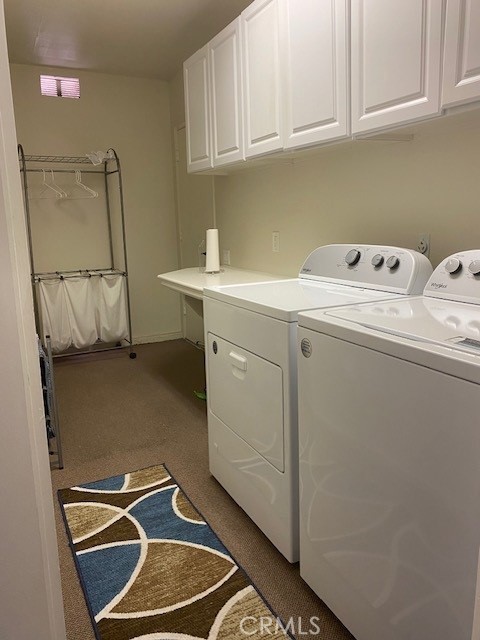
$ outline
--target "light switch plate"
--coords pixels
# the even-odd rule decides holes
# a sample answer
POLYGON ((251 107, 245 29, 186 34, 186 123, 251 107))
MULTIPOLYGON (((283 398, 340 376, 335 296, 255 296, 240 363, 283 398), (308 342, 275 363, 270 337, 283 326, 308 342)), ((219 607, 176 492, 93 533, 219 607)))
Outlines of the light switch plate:
POLYGON ((272 234, 272 251, 274 252, 278 252, 280 251, 280 247, 279 242, 280 242, 279 237, 279 232, 275 230, 272 234))

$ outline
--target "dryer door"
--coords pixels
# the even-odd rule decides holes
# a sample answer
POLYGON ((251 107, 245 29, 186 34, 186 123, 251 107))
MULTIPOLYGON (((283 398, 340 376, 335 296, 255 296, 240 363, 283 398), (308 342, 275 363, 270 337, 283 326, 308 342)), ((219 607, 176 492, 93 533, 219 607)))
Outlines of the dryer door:
POLYGON ((209 350, 208 365, 208 387, 207 392, 210 411, 226 425, 280 471, 284 471, 283 381, 282 368, 209 332, 207 346, 209 350))

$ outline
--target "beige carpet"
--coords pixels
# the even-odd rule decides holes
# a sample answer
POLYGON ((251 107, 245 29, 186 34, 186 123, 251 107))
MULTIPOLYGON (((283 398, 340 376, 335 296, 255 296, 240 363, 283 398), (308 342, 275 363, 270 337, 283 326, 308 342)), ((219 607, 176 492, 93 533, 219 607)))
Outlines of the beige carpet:
MULTIPOLYGON (((235 558, 243 567, 277 613, 285 620, 301 615, 306 622, 312 615, 320 618, 321 633, 317 637, 323 640, 347 640, 353 638, 300 578, 298 565, 290 565, 212 477, 208 469, 206 411, 204 402, 197 399, 192 392, 204 388, 203 353, 184 341, 173 341, 137 347, 138 359, 130 360, 125 352, 99 354, 55 361, 55 371, 63 440, 65 469, 52 471, 53 490, 92 481, 164 462, 190 498, 235 558)), ((94 635, 73 561, 55 495, 56 517, 68 640, 94 640, 94 635)))

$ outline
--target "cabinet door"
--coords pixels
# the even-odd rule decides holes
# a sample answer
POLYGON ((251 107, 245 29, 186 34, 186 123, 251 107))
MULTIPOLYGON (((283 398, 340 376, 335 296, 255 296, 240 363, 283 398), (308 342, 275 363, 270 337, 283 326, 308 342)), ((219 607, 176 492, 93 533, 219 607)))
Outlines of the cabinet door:
POLYGON ((280 76, 279 9, 281 0, 255 0, 242 14, 243 52, 245 155, 251 157, 282 149, 281 92, 280 76))
POLYGON ((242 99, 240 18, 239 17, 209 42, 209 60, 211 87, 211 114, 213 157, 214 166, 217 166, 244 159, 242 99))
POLYGON ((447 106, 468 102, 480 99, 480 3, 476 0, 447 0, 447 7, 444 58, 442 105, 447 106))
POLYGON ((438 114, 440 109, 440 72, 442 11, 443 3, 438 0, 352 0, 352 132, 364 132, 400 124, 438 114))
POLYGON ((184 73, 185 109, 187 140, 187 172, 192 172, 207 169, 213 166, 212 160, 211 147, 209 113, 209 96, 208 47, 204 46, 183 64, 184 73))
POLYGON ((349 110, 347 106, 349 99, 347 75, 349 50, 348 37, 348 0, 286 0, 282 14, 282 31, 284 46, 284 79, 285 147, 292 148, 345 137, 349 134, 349 110))

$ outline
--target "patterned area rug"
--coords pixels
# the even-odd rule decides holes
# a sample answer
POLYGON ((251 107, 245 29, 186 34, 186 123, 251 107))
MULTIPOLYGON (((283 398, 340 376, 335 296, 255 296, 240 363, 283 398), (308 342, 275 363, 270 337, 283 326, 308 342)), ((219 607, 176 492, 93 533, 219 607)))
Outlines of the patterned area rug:
POLYGON ((97 638, 101 640, 222 640, 290 637, 248 578, 200 515, 193 507, 164 466, 159 465, 112 478, 58 491, 71 546, 97 638))

